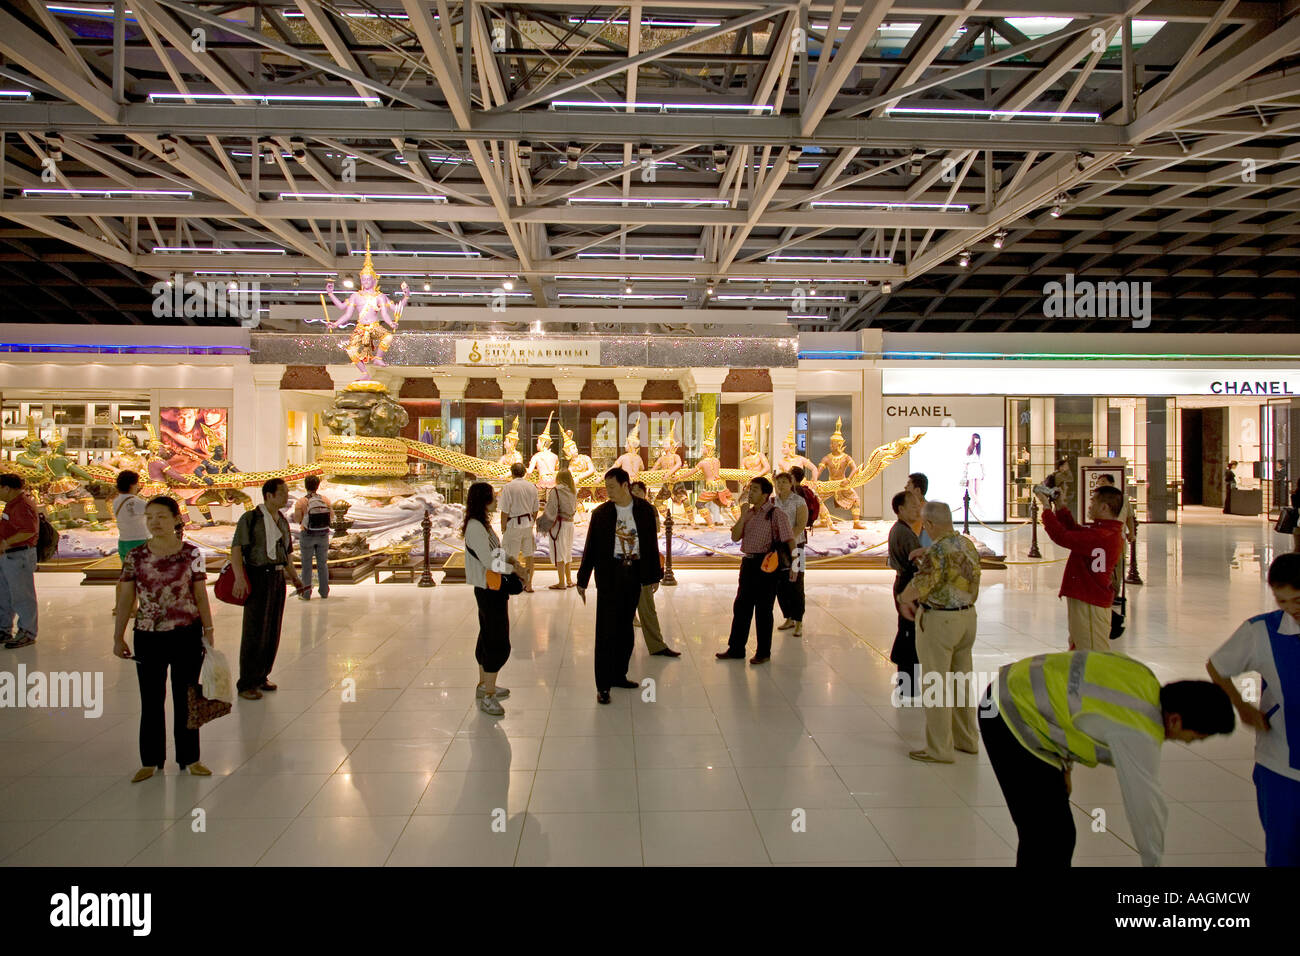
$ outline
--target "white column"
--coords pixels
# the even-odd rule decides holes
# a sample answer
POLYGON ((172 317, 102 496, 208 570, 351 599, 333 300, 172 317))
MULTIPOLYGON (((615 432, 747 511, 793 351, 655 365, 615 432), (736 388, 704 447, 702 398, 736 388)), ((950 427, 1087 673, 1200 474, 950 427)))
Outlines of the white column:
POLYGON ((798 368, 771 368, 769 372, 772 384, 772 424, 771 447, 766 450, 774 471, 778 470, 782 446, 795 425, 795 408, 798 368))
POLYGON ((233 459, 243 471, 268 471, 285 467, 288 460, 285 417, 279 385, 286 367, 281 365, 252 365, 253 391, 253 420, 243 427, 251 427, 254 432, 251 458, 247 463, 233 459))
MULTIPOLYGON (((882 386, 882 372, 879 368, 868 367, 863 369, 861 399, 863 417, 860 443, 853 450, 855 461, 863 462, 876 447, 906 435, 885 435, 884 430, 881 392, 882 386)), ((905 482, 905 474, 891 473, 890 468, 898 469, 908 461, 906 456, 897 463, 881 472, 877 478, 858 489, 864 518, 893 518, 888 504, 893 492, 901 490, 905 482)))
POLYGON ((584 379, 568 377, 563 378, 557 377, 552 380, 557 391, 558 401, 563 402, 570 402, 579 400, 586 383, 584 379))

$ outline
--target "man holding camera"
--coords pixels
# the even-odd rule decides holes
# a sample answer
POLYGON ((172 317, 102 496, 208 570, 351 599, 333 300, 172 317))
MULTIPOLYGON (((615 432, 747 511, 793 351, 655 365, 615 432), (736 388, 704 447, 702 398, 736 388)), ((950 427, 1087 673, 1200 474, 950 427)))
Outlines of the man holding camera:
POLYGON ((1111 609, 1115 596, 1112 573, 1122 551, 1123 527, 1118 517, 1123 506, 1123 495, 1115 486, 1099 485, 1094 492, 1089 505, 1090 523, 1081 525, 1073 517, 1061 493, 1050 499, 1041 486, 1034 489, 1043 507, 1042 520, 1044 529, 1053 542, 1070 551, 1059 593, 1067 601, 1069 642, 1069 650, 1110 651, 1111 609))
POLYGON ((727 649, 714 655, 719 659, 744 659, 751 619, 755 621, 757 632, 757 650, 750 663, 756 665, 770 661, 773 624, 773 608, 781 575, 797 575, 789 561, 794 545, 793 531, 787 514, 771 500, 773 486, 765 476, 758 476, 749 483, 739 517, 731 531, 732 540, 741 543, 742 557, 737 594, 733 606, 733 618, 727 649), (783 545, 786 561, 782 562, 780 551, 783 545))

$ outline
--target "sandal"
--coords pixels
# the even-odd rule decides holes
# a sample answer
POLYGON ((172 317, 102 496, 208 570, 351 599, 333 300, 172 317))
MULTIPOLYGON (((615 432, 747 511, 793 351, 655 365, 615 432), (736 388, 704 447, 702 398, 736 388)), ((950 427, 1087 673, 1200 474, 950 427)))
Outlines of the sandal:
POLYGON ((564 590, 565 586, 558 583, 548 586, 548 589, 555 590, 564 590))

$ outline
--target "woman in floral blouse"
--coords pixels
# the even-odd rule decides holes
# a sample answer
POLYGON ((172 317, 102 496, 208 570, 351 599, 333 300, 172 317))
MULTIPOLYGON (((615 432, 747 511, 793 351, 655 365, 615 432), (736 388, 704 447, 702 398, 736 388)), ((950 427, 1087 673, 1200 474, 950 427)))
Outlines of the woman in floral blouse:
POLYGON ((150 539, 126 554, 119 582, 113 654, 136 661, 141 698, 140 744, 141 765, 132 782, 142 782, 164 768, 166 754, 165 705, 167 670, 171 669, 174 734, 177 763, 193 775, 208 776, 212 772, 199 762, 199 732, 188 728, 188 688, 198 683, 205 639, 212 642, 212 616, 206 591, 205 561, 196 546, 183 541, 178 533, 184 522, 176 502, 168 496, 152 497, 144 512, 150 539), (140 603, 135 619, 134 654, 124 635, 136 599, 140 603))

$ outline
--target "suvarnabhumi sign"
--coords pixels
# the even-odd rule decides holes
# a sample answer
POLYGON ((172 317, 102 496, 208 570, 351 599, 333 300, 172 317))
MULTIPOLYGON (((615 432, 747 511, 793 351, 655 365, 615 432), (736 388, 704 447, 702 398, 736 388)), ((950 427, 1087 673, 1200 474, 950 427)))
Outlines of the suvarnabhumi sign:
POLYGON ((580 340, 542 340, 538 341, 518 340, 458 339, 455 343, 456 364, 475 366, 521 366, 600 365, 600 343, 580 340))

